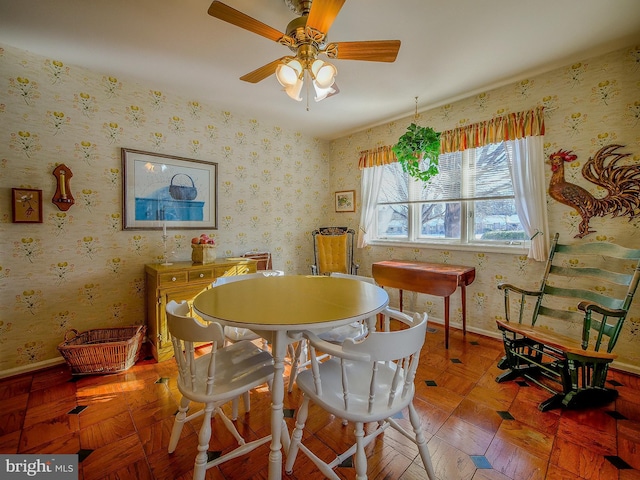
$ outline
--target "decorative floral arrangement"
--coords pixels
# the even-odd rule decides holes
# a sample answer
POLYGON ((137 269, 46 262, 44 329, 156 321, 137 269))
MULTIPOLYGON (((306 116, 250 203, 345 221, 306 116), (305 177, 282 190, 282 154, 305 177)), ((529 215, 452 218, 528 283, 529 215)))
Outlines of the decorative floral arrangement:
POLYGON ((193 237, 191 241, 192 245, 215 245, 215 242, 213 238, 208 235, 204 233, 203 233, 198 237, 193 237))

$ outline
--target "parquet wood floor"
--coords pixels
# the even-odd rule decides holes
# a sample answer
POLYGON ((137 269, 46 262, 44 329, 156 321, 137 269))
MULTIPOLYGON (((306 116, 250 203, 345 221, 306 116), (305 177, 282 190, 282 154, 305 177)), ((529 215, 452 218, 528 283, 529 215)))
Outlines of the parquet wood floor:
MULTIPOLYGON (((603 480, 640 480, 640 377, 611 370, 609 377, 620 393, 618 400, 604 407, 578 411, 554 410, 542 414, 536 405, 549 395, 538 387, 522 382, 496 383, 497 363, 503 352, 501 341, 453 330, 448 351, 443 348, 443 330, 436 324, 428 334, 416 380, 417 390, 415 403, 422 420, 439 480, 563 480, 580 479, 603 480)), ((79 479, 190 480, 197 446, 198 421, 185 426, 175 454, 167 455, 167 444, 180 396, 175 384, 176 371, 173 359, 159 364, 146 357, 128 371, 114 375, 73 377, 66 365, 0 380, 0 453, 79 453, 79 479)), ((420 480, 427 478, 414 446, 390 428, 367 448, 369 479, 420 480)), ((316 408, 310 412, 304 442, 327 461, 353 439, 352 428, 316 408)), ((268 444, 247 455, 207 471, 207 480, 267 479, 268 444)), ((270 401, 267 389, 252 392, 252 410, 238 419, 239 430, 248 440, 264 433, 269 429, 270 401)), ((304 455, 300 455, 288 480, 312 480, 324 478, 304 455)), ((285 412, 290 430, 300 393, 285 394, 285 412)), ((234 441, 223 429, 224 434, 211 440, 211 451, 225 451, 234 441)), ((341 478, 354 478, 355 470, 347 465, 335 469, 341 478)))

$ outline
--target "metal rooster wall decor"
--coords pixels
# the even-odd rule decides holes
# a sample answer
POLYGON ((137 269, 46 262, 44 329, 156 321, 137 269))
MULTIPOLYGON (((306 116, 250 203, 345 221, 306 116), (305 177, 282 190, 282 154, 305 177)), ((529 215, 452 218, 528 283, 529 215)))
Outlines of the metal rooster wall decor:
POLYGON ((640 164, 618 164, 619 161, 629 156, 629 153, 620 153, 618 149, 625 148, 621 145, 611 144, 600 149, 583 165, 582 172, 584 178, 600 187, 604 188, 608 193, 603 198, 597 198, 583 187, 566 181, 564 177, 564 163, 576 160, 578 156, 569 151, 560 150, 549 157, 553 173, 549 185, 549 195, 556 200, 577 210, 582 218, 576 238, 582 238, 596 231, 589 228, 589 222, 592 217, 602 217, 606 215, 619 216, 628 216, 630 220, 640 216, 640 164))

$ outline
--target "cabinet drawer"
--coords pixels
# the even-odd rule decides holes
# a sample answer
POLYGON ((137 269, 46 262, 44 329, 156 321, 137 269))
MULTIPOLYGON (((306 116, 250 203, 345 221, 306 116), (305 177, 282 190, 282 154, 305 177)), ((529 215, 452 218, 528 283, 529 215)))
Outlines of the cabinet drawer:
POLYGON ((213 280, 214 276, 213 269, 203 270, 189 271, 188 276, 189 282, 209 280, 213 280))
POLYGON ((174 273, 159 274, 159 285, 166 285, 183 283, 187 283, 187 272, 172 272, 174 273))

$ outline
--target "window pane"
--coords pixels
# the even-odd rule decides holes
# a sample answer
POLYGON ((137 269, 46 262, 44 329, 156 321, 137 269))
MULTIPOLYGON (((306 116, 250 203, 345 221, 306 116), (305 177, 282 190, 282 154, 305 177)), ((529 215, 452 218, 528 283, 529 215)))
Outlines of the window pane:
POLYGON ((479 148, 475 149, 475 159, 470 160, 471 166, 471 170, 475 170, 475 180, 473 187, 473 197, 492 197, 513 196, 514 194, 506 149, 504 143, 492 144, 479 148))
POLYGON ((461 151, 452 153, 439 155, 439 173, 429 181, 421 191, 420 200, 432 200, 455 199, 461 198, 461 185, 462 155, 461 151))
POLYGON ((503 241, 526 240, 525 233, 516 213, 514 199, 475 201, 474 227, 473 225, 474 237, 477 240, 503 241))
POLYGON ((451 202, 447 203, 432 203, 422 204, 420 209, 421 215, 420 237, 432 239, 460 239, 461 227, 460 217, 461 205, 459 202, 451 202))
POLYGON ((408 238, 408 204, 395 204, 393 205, 378 205, 377 230, 377 238, 394 238, 396 239, 408 238))
POLYGON ((403 172, 399 162, 395 162, 385 166, 383 176, 381 187, 378 197, 378 203, 384 203, 405 202, 409 200, 408 187, 408 174, 403 172))

